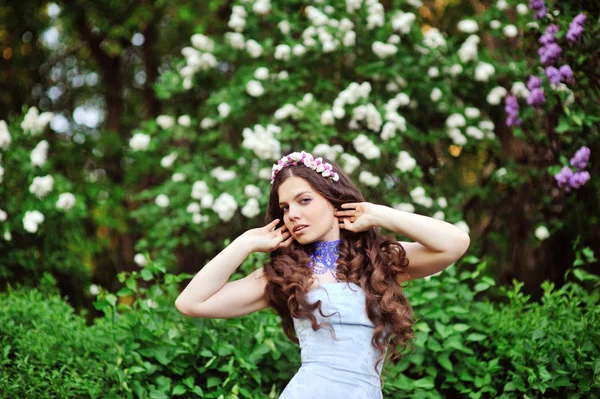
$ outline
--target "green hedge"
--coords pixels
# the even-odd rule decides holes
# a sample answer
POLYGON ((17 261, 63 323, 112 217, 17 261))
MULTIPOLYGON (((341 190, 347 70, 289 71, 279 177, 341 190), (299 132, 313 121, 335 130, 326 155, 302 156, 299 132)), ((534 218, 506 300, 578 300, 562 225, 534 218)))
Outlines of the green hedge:
MULTIPOLYGON (((242 318, 226 320, 191 319, 180 315, 173 305, 178 292, 178 283, 189 276, 168 274, 160 264, 152 263, 139 272, 118 275, 124 286, 116 295, 102 290, 94 306, 106 314, 89 327, 56 293, 25 289, 12 289, 0 295, 0 346, 2 350, 1 397, 94 397, 166 398, 173 397, 237 398, 277 397, 300 365, 299 349, 285 337, 274 312, 262 311, 242 318), (155 282, 148 288, 142 288, 142 280, 155 282)), ((505 398, 600 397, 600 297, 596 290, 600 279, 580 268, 572 269, 567 283, 557 290, 550 282, 543 285, 544 294, 540 301, 533 301, 521 292, 522 283, 515 283, 511 289, 495 289, 493 279, 482 275, 486 264, 469 256, 465 262, 478 263, 475 271, 459 271, 452 265, 440 276, 412 281, 406 291, 417 314, 415 349, 397 364, 386 364, 384 368, 384 398, 500 397, 505 398), (498 294, 500 301, 492 303, 486 298, 498 294)), ((249 262, 261 263, 258 253, 249 262)))

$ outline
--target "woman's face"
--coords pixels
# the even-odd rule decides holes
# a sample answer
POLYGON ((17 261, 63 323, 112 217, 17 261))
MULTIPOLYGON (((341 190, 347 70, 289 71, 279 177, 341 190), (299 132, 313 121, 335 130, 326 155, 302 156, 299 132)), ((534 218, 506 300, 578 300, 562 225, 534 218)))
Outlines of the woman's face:
POLYGON ((334 216, 334 206, 325 198, 319 194, 302 178, 296 176, 292 176, 279 186, 278 192, 279 198, 279 206, 283 216, 283 221, 296 241, 303 245, 318 241, 331 241, 340 239, 340 231, 338 223, 338 219, 334 216), (300 231, 295 231, 296 226, 306 225, 306 227, 300 231))

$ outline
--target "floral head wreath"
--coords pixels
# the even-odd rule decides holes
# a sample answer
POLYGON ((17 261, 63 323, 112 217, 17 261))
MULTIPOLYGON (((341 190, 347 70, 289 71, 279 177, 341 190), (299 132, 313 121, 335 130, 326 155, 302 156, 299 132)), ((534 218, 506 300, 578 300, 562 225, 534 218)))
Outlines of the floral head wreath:
POLYGON ((309 153, 304 151, 300 152, 294 152, 287 155, 280 159, 277 164, 274 164, 272 168, 271 185, 273 184, 276 176, 285 166, 303 164, 307 167, 314 170, 319 173, 324 177, 327 177, 334 181, 339 181, 339 175, 333 171, 332 165, 328 163, 323 163, 322 157, 315 158, 309 153))

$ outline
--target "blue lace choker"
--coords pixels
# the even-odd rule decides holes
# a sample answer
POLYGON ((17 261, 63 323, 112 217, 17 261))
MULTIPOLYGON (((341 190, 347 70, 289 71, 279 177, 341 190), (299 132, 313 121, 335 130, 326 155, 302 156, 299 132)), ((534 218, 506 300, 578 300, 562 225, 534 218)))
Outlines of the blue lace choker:
POLYGON ((323 274, 329 271, 338 282, 340 282, 335 272, 336 268, 335 263, 339 255, 338 250, 339 246, 342 241, 340 238, 339 240, 329 241, 320 241, 313 243, 311 255, 312 260, 309 264, 309 268, 312 269, 314 274, 323 274))

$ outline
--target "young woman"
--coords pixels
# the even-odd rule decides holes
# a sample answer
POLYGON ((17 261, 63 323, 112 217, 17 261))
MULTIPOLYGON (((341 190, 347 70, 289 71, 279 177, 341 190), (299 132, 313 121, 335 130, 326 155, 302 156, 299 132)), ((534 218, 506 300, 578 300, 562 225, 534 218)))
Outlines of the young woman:
POLYGON ((438 273, 461 257, 466 251, 470 242, 469 236, 454 225, 435 219, 368 202, 337 164, 302 151, 285 155, 273 168, 266 226, 249 230, 237 238, 202 269, 178 297, 176 305, 180 312, 189 316, 207 318, 229 318, 241 316, 269 307, 273 308, 281 318, 283 331, 293 341, 300 345, 302 365, 281 394, 280 399, 382 398, 380 377, 384 358, 390 348, 392 360, 399 359, 398 345, 404 349, 413 335, 412 311, 400 285, 406 281, 438 273), (255 252, 270 252, 270 261, 250 275, 235 281, 227 282, 233 272, 249 254, 255 252), (381 227, 405 236, 415 242, 399 242, 392 236, 385 236, 380 233, 381 227))

